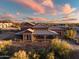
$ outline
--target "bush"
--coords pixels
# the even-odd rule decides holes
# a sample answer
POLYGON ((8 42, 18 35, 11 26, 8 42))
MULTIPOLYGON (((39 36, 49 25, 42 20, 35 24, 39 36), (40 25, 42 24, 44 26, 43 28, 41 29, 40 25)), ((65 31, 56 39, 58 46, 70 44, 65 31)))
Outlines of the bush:
POLYGON ((77 31, 73 29, 68 29, 70 30, 67 30, 65 35, 66 37, 67 38, 74 39, 77 33, 77 31))
POLYGON ((0 55, 5 54, 7 54, 8 53, 7 48, 9 46, 12 44, 12 41, 10 40, 6 41, 1 41, 0 46, 0 55))
POLYGON ((53 39, 51 42, 52 50, 54 50, 56 55, 61 58, 62 56, 65 57, 63 56, 67 57, 71 50, 71 48, 70 44, 65 41, 60 40, 62 39, 55 38, 57 39, 53 39))
POLYGON ((14 53, 14 55, 9 59, 29 59, 29 55, 25 52, 27 51, 22 50, 18 50, 20 51, 14 53))
POLYGON ((47 58, 45 59, 55 59, 54 54, 54 52, 51 52, 47 54, 47 58))
POLYGON ((36 52, 33 48, 32 50, 28 52, 29 56, 30 59, 39 59, 40 55, 39 56, 38 52, 36 52))

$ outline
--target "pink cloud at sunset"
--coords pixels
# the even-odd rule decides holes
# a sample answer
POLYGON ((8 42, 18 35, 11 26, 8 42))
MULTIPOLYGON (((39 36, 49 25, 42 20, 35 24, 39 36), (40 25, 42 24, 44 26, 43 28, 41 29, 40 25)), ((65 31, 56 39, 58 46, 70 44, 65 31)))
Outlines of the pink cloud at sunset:
POLYGON ((27 0, 29 1, 25 0, 15 0, 15 2, 19 3, 25 6, 26 8, 27 6, 31 8, 35 11, 42 14, 43 13, 45 13, 45 11, 44 7, 37 3, 33 0, 27 0))
POLYGON ((54 2, 52 0, 40 0, 40 1, 38 0, 36 1, 36 0, 28 0, 27 2, 26 0, 15 0, 16 3, 22 4, 23 6, 25 6, 26 8, 28 7, 28 8, 32 8, 32 10, 37 11, 35 13, 37 13, 37 14, 46 14, 46 13, 48 14, 48 13, 51 14, 49 11, 54 12, 54 13, 52 13, 52 15, 56 15, 55 11, 52 10, 54 9, 54 2), (40 1, 42 1, 40 2, 40 1), (38 2, 37 2, 38 1, 38 2))
POLYGON ((72 8, 70 4, 65 4, 62 8, 63 13, 66 14, 72 13, 75 9, 76 8, 72 8))
MULTIPOLYGON (((71 14, 72 12, 75 11, 76 8, 71 5, 70 5, 70 3, 65 3, 64 5, 62 4, 60 5, 59 4, 56 5, 54 0, 12 0, 11 2, 14 2, 14 3, 19 4, 24 8, 26 8, 26 10, 24 10, 22 9, 23 11, 28 12, 26 14, 28 13, 33 15, 58 16, 59 15, 61 16, 61 15, 67 15, 67 14, 71 14), (30 11, 32 11, 30 12, 30 11), (32 12, 32 13, 31 13, 32 12)), ((18 11, 16 13, 17 16, 21 16, 21 13, 24 14, 20 11, 19 13, 18 11)))
POLYGON ((1 15, 0 18, 8 18, 6 17, 12 18, 16 18, 16 16, 12 14, 8 13, 1 15))
POLYGON ((44 0, 42 4, 49 7, 54 8, 54 4, 52 0, 44 0))

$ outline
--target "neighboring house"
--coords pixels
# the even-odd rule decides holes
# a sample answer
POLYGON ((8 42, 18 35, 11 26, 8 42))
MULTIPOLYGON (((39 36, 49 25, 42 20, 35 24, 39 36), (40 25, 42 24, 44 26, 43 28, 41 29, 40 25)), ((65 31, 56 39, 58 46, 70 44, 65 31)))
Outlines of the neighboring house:
POLYGON ((54 26, 48 28, 50 29, 48 30, 55 31, 60 35, 58 36, 63 36, 63 35, 66 30, 66 29, 60 27, 54 26))
POLYGON ((22 23, 21 24, 21 30, 25 30, 26 29, 31 28, 35 25, 33 24, 28 22, 24 22, 22 23))
POLYGON ((3 30, 20 30, 20 27, 13 27, 14 25, 17 26, 14 22, 10 21, 0 21, 0 29, 3 30))
POLYGON ((14 24, 12 23, 7 23, 9 22, 2 23, 1 21, 0 26, 0 28, 8 28, 12 26, 14 24))

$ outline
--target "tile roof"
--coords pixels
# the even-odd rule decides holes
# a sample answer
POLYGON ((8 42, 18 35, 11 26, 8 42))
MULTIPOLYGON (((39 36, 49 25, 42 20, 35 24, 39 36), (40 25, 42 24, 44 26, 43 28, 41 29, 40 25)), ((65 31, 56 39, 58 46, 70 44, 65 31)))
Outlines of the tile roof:
POLYGON ((54 29, 60 30, 63 30, 63 28, 54 26, 48 28, 51 30, 54 29))
POLYGON ((34 31, 33 34, 40 35, 57 35, 58 33, 54 31, 50 31, 44 30, 36 30, 38 31, 34 31))
POLYGON ((47 25, 43 25, 40 24, 36 25, 32 28, 38 28, 36 29, 43 28, 48 28, 48 26, 47 25))
POLYGON ((32 34, 33 30, 31 29, 27 29, 22 31, 21 31, 17 33, 14 34, 19 35, 20 35, 26 32, 31 32, 32 34))

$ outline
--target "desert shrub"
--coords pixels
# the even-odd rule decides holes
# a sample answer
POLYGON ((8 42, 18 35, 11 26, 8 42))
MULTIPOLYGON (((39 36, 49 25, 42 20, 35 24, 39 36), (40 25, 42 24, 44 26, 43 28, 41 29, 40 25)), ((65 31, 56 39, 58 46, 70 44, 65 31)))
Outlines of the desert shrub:
POLYGON ((33 55, 33 59, 39 59, 40 55, 38 53, 34 53, 33 55))
POLYGON ((71 48, 70 44, 65 41, 62 41, 61 39, 55 38, 57 39, 53 39, 51 42, 52 51, 53 49, 55 53, 56 56, 57 54, 57 57, 62 58, 63 57, 67 57, 71 50, 71 48))
POLYGON ((5 54, 7 54, 8 53, 7 48, 9 46, 13 43, 12 42, 11 40, 6 40, 8 41, 1 41, 0 44, 0 55, 5 54))
POLYGON ((27 51, 22 50, 18 50, 20 51, 14 53, 14 55, 9 59, 29 59, 29 55, 25 52, 27 51))
POLYGON ((40 56, 37 51, 36 52, 33 48, 32 50, 28 52, 29 56, 30 59, 39 59, 40 57, 40 56))

